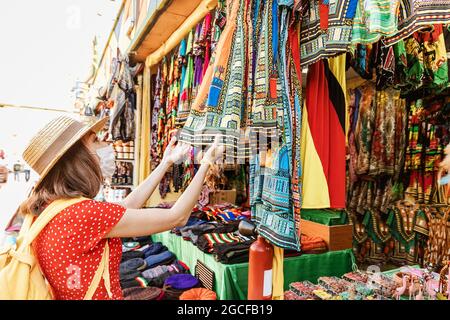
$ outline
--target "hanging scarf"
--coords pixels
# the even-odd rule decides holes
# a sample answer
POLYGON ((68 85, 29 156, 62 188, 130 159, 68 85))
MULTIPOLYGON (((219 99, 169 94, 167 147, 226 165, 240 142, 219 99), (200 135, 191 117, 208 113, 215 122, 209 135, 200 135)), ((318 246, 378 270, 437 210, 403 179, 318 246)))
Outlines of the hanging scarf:
POLYGON ((242 101, 245 101, 245 91, 243 91, 244 74, 243 70, 246 58, 246 54, 244 45, 248 40, 245 28, 243 0, 231 1, 231 13, 227 19, 227 23, 212 58, 213 63, 208 68, 194 101, 189 115, 180 135, 180 140, 196 145, 210 144, 218 133, 221 133, 225 140, 225 145, 236 149, 240 136, 242 101))

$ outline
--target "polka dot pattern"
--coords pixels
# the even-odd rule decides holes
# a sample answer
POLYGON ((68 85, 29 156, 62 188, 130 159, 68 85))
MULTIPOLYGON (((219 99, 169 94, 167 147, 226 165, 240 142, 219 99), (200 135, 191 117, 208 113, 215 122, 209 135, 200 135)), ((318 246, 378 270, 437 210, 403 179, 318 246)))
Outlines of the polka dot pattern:
MULTIPOLYGON (((107 239, 103 239, 122 217, 126 209, 120 205, 90 200, 86 200, 70 206, 59 213, 41 232, 34 242, 34 248, 42 271, 46 277, 53 289, 56 299, 69 300, 79 300, 83 299, 99 265, 107 239)), ((109 265, 112 299, 124 299, 119 280, 119 268, 122 252, 122 244, 120 238, 109 238, 109 244, 110 250, 109 265)), ((105 300, 109 298, 102 279, 93 297, 96 300, 105 300)))

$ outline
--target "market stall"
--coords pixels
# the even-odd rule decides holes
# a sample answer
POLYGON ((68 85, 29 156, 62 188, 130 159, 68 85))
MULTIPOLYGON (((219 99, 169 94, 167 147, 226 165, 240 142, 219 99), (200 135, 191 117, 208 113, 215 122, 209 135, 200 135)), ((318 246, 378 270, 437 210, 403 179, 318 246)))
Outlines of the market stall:
MULTIPOLYGON (((142 182, 160 162, 165 149, 173 134, 193 147, 184 163, 175 165, 149 200, 147 206, 171 205, 185 189, 197 171, 196 156, 220 134, 226 147, 225 164, 212 166, 199 201, 199 210, 192 212, 193 216, 209 206, 230 204, 250 212, 241 218, 255 222, 257 232, 274 248, 271 297, 281 299, 288 288, 287 298, 310 297, 313 290, 322 290, 316 297, 328 299, 341 292, 329 288, 344 285, 335 279, 357 268, 373 264, 396 267, 406 264, 432 267, 435 276, 449 261, 448 233, 450 229, 447 191, 439 179, 450 167, 443 159, 448 152, 450 122, 448 118, 450 31, 449 1, 305 1, 259 0, 205 1, 190 6, 181 20, 176 20, 162 33, 157 32, 164 26, 163 19, 171 16, 162 7, 157 19, 146 27, 147 36, 140 35, 131 61, 145 62, 137 92, 141 92, 137 122, 138 174, 135 181, 142 182), (310 237, 319 237, 327 252, 307 253, 310 237), (291 284, 305 280, 322 287, 301 286, 309 295, 292 288, 291 284), (151 47, 141 44, 152 40, 152 35, 159 40, 151 47)), ((172 233, 153 235, 152 241, 165 246, 195 274, 199 262, 214 273, 214 289, 219 299, 247 299, 249 266, 247 262, 221 263, 212 251, 204 253, 193 239, 172 233)), ((379 286, 389 289, 365 294, 375 299, 391 299, 404 283, 395 283, 392 274, 387 274, 388 280, 379 286)), ((243 256, 247 261, 253 239, 242 236, 236 226, 226 231, 229 242, 246 245, 243 256)), ((225 234, 216 230, 195 234, 208 238, 225 234)), ((237 219, 214 222, 222 228, 227 228, 237 219)), ((423 271, 417 282, 426 285, 423 271)), ((212 223, 209 218, 201 223, 212 223)))

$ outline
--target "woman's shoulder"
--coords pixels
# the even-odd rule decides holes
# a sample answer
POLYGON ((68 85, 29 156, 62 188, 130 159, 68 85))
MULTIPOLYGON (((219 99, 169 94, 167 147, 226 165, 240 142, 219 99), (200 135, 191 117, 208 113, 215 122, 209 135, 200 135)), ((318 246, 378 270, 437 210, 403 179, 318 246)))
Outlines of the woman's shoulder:
POLYGON ((79 202, 70 205, 64 209, 55 217, 54 221, 77 220, 84 219, 89 220, 95 217, 122 215, 126 209, 122 206, 118 204, 106 202, 97 201, 92 199, 86 199, 79 202))
POLYGON ((79 202, 71 205, 64 210, 87 209, 91 211, 95 211, 108 209, 112 209, 116 210, 125 208, 122 205, 115 203, 98 201, 93 199, 86 199, 84 200, 79 202))

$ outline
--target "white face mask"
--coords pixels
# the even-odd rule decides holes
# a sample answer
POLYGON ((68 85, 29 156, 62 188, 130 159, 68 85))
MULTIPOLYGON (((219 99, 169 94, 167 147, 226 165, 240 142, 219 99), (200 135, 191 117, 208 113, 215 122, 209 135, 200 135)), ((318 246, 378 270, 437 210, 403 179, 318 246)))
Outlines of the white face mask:
POLYGON ((111 181, 111 179, 116 170, 115 159, 115 154, 112 145, 108 145, 108 146, 101 148, 97 149, 96 152, 97 154, 100 158, 100 165, 103 176, 106 180, 111 181))

